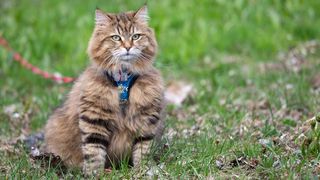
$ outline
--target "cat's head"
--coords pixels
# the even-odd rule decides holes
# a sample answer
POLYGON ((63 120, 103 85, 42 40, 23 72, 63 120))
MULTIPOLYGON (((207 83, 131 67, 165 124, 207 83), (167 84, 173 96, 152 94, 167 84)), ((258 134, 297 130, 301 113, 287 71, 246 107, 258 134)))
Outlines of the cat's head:
POLYGON ((157 50, 157 44, 153 30, 148 25, 148 18, 149 20, 147 6, 144 6, 135 12, 128 12, 116 14, 108 13, 102 11, 98 9, 96 10, 95 27, 93 34, 89 43, 88 52, 89 56, 99 67, 110 72, 116 71, 121 67, 125 67, 131 71, 131 72, 140 74, 146 71, 152 67, 153 60, 157 50))

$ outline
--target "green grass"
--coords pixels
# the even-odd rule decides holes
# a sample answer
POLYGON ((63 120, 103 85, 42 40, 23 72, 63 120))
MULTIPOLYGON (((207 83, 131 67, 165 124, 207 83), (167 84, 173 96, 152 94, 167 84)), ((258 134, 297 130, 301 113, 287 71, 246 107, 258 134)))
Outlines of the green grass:
MULTIPOLYGON (((221 178, 236 178, 261 177, 273 179, 280 178, 302 178, 311 179, 317 177, 316 165, 320 160, 319 149, 309 150, 302 154, 301 149, 302 142, 298 138, 302 127, 308 127, 303 123, 320 110, 320 92, 312 89, 311 80, 320 70, 320 56, 319 45, 315 52, 303 56, 305 63, 299 72, 293 72, 294 66, 290 64, 283 68, 283 64, 290 62, 290 58, 280 58, 278 54, 286 54, 292 48, 311 40, 320 40, 320 1, 316 0, 303 1, 299 0, 245 0, 225 1, 221 0, 181 1, 165 0, 159 1, 149 0, 148 4, 151 18, 150 24, 155 30, 160 49, 157 59, 156 65, 163 73, 166 80, 186 80, 194 85, 194 93, 180 108, 168 107, 167 131, 172 130, 178 133, 171 139, 165 138, 168 147, 160 157, 161 170, 155 175, 160 178, 169 178, 176 179, 216 177, 221 178), (229 163, 245 156, 245 161, 233 166, 229 163), (267 146, 260 145, 259 140, 267 140, 271 143, 267 146), (199 126, 199 132, 192 133, 191 128, 195 125, 199 126), (272 64, 276 66, 263 71, 262 66, 272 64), (225 166, 220 170, 216 164, 220 160, 225 166), (252 168, 247 164, 259 162, 252 168), (191 131, 191 135, 185 136, 186 131, 191 131)), ((9 40, 11 46, 32 63, 49 72, 57 72, 69 76, 76 76, 89 64, 86 49, 94 24, 94 11, 96 7, 112 12, 134 10, 140 7, 145 1, 68 1, 12 0, 0 2, 0 34, 9 40)), ((24 148, 18 146, 15 153, 5 150, 4 142, 20 135, 23 123, 28 119, 27 135, 41 130, 53 109, 61 104, 71 85, 58 84, 34 75, 12 60, 10 54, 0 47, 0 148, 0 175, 12 178, 58 178, 54 168, 40 168, 33 164, 24 148), (4 110, 12 104, 17 107, 16 111, 24 117, 16 119, 11 117, 4 110)), ((135 171, 124 166, 105 176, 116 178, 140 177, 145 173, 135 171)), ((67 178, 81 178, 80 174, 76 169, 59 176, 67 178)))

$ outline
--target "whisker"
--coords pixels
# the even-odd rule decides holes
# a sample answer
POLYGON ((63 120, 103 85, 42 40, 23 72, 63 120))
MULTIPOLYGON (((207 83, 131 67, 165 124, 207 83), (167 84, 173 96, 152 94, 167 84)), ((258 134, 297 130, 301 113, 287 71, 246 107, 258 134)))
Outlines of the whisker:
POLYGON ((142 60, 151 60, 151 55, 146 54, 142 53, 139 55, 139 58, 142 58, 142 60))

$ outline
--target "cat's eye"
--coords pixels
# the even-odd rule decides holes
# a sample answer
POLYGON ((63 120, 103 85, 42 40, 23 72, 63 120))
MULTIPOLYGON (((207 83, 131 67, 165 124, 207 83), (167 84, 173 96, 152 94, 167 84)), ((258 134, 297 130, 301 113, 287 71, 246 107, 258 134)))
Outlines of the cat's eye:
POLYGON ((132 36, 132 40, 137 40, 142 36, 139 34, 135 34, 132 36))
POLYGON ((121 39, 122 38, 118 35, 114 35, 110 37, 113 39, 112 40, 116 41, 120 41, 121 39))

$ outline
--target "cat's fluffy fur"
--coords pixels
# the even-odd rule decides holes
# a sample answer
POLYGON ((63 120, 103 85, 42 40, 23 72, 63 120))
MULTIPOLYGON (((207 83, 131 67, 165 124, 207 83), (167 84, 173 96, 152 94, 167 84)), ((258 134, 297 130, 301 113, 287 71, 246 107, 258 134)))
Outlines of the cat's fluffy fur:
POLYGON ((91 65, 83 72, 75 83, 63 106, 57 109, 49 119, 45 129, 45 139, 47 151, 60 156, 66 165, 71 166, 82 167, 87 175, 109 167, 113 164, 117 165, 126 158, 130 159, 135 167, 139 164, 144 154, 148 153, 151 143, 161 137, 164 128, 163 111, 164 107, 163 82, 159 72, 152 65, 157 49, 157 45, 153 31, 147 24, 148 15, 146 5, 137 11, 118 14, 109 14, 96 9, 96 25, 88 47, 88 54, 92 61, 91 65), (117 87, 107 78, 106 74, 113 74, 124 67, 132 74, 139 75, 131 88, 128 103, 122 107, 119 103, 119 93, 117 87), (139 34, 134 41, 131 37, 135 34, 139 34), (128 56, 124 54, 129 47, 128 56), (121 37, 119 41, 114 35, 121 37))

